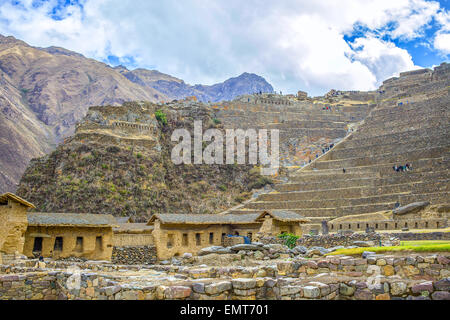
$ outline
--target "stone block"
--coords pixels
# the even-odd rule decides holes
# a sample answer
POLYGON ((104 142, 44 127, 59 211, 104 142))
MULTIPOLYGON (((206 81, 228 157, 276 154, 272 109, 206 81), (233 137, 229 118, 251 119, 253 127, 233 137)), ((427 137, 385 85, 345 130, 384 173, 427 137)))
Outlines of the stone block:
POLYGON ((435 300, 450 300, 450 292, 446 291, 435 291, 431 296, 432 299, 435 300))
POLYGON ((434 282, 434 288, 439 291, 450 291, 450 278, 447 278, 434 282))
POLYGON ((355 299, 360 300, 371 300, 373 299, 373 295, 371 291, 366 289, 359 289, 355 291, 354 294, 355 299))
POLYGON ((314 299, 320 297, 320 290, 318 287, 312 286, 307 286, 303 287, 303 294, 305 298, 309 298, 314 299))
POLYGON ((390 290, 392 295, 395 296, 399 296, 405 294, 407 291, 407 284, 403 282, 394 282, 390 284, 391 290, 390 290))
POLYGON ((342 295, 346 296, 350 296, 354 294, 355 290, 355 288, 351 286, 349 286, 344 283, 340 283, 339 289, 339 293, 342 295))
POLYGON ((427 291, 430 293, 434 291, 433 287, 433 283, 431 281, 427 281, 425 282, 419 283, 412 286, 411 289, 412 293, 419 294, 417 293, 422 293, 423 291, 427 291))
POLYGON ((223 281, 223 282, 214 283, 206 286, 204 288, 204 292, 210 295, 214 295, 219 294, 225 291, 231 290, 232 286, 231 282, 227 281, 223 281))
POLYGON ((243 278, 245 279, 233 279, 232 281, 232 285, 234 289, 251 289, 256 287, 256 280, 254 279, 247 279, 243 278))

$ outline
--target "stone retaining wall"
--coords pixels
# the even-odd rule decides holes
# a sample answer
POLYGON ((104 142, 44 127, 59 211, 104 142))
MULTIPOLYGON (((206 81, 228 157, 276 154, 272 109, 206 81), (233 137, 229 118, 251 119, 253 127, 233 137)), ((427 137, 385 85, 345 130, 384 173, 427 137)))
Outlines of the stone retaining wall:
POLYGON ((305 235, 301 238, 297 240, 297 244, 308 247, 318 246, 319 247, 329 248, 339 246, 345 246, 345 247, 354 245, 354 241, 361 241, 372 242, 374 246, 379 246, 380 240, 382 244, 386 244, 388 242, 394 245, 399 244, 397 239, 391 240, 394 236, 390 234, 384 234, 371 232, 369 233, 355 233, 348 235, 336 233, 325 235, 305 235))
POLYGON ((398 232, 394 233, 389 234, 400 239, 401 240, 450 240, 450 232, 434 232, 424 233, 404 232, 398 232))
POLYGON ((179 273, 179 279, 184 279, 174 283, 169 282, 140 285, 117 282, 124 277, 115 278, 111 275, 103 275, 92 272, 80 271, 79 273, 63 271, 33 270, 29 268, 11 267, 2 267, 2 272, 14 272, 0 276, 0 299, 32 299, 59 300, 74 299, 101 300, 154 300, 177 299, 198 299, 235 300, 278 299, 282 300, 315 299, 333 300, 338 299, 372 300, 406 299, 419 300, 427 299, 450 300, 450 256, 438 255, 400 257, 376 255, 365 259, 337 256, 320 259, 297 259, 293 261, 282 261, 273 266, 247 268, 241 267, 211 267, 207 269, 177 266, 155 266, 153 269, 179 273), (341 274, 334 277, 307 277, 330 271, 341 274))
POLYGON ((133 265, 137 264, 142 265, 154 264, 157 259, 157 254, 155 246, 126 246, 124 247, 114 247, 112 255, 112 262, 115 264, 124 264, 133 265))

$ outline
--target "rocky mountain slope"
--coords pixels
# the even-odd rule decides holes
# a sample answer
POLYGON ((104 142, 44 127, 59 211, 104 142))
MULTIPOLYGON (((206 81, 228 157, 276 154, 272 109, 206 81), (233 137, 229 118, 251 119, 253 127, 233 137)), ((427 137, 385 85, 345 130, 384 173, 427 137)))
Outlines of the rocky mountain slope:
POLYGON ((193 133, 193 120, 202 120, 204 131, 212 127, 223 131, 223 126, 215 120, 214 112, 204 104, 193 102, 165 105, 157 105, 149 103, 126 103, 122 106, 92 107, 76 129, 76 134, 50 154, 38 159, 33 159, 23 176, 17 193, 35 204, 40 212, 78 212, 109 213, 119 216, 132 216, 139 221, 146 221, 153 213, 212 213, 224 210, 249 198, 251 189, 261 187, 272 182, 268 178, 260 176, 259 169, 249 165, 204 165, 185 164, 175 165, 171 160, 171 152, 176 143, 171 141, 171 135, 174 129, 180 128, 187 129, 193 133), (156 120, 155 113, 159 108, 164 115, 164 119, 156 120))
POLYGON ((84 117, 90 105, 119 105, 126 101, 167 101, 183 98, 189 95, 197 95, 199 99, 215 101, 232 97, 246 91, 252 93, 259 90, 272 90, 271 86, 263 79, 255 75, 245 74, 241 76, 213 86, 189 86, 181 80, 159 72, 142 69, 129 71, 122 67, 114 68, 95 60, 86 58, 80 54, 59 47, 40 48, 32 47, 16 38, 0 36, 0 188, 0 192, 14 191, 18 182, 30 159, 42 156, 55 148, 64 138, 73 134, 75 123, 84 117))

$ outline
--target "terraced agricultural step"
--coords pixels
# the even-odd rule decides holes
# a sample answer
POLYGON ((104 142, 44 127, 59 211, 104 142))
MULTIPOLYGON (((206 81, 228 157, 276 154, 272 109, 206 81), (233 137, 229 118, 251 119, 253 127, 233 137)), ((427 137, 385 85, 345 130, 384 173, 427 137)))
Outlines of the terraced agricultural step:
POLYGON ((319 161, 313 164, 313 167, 319 170, 329 169, 348 168, 362 166, 372 166, 381 163, 413 163, 418 160, 430 158, 436 158, 441 157, 446 154, 450 154, 450 146, 444 146, 446 147, 427 148, 414 150, 412 151, 400 153, 395 153, 376 155, 372 157, 356 157, 339 160, 319 161))
POLYGON ((284 207, 294 209, 327 208, 331 208, 347 206, 353 206, 377 203, 394 202, 394 203, 400 199, 408 199, 415 195, 435 193, 444 193, 449 191, 430 190, 433 192, 410 192, 386 194, 375 195, 350 198, 341 198, 335 195, 336 198, 326 199, 315 199, 309 200, 305 199, 301 200, 284 200, 262 201, 249 203, 246 207, 252 209, 260 209, 266 205, 273 208, 284 207))
POLYGON ((440 147, 446 148, 450 143, 448 137, 442 135, 438 138, 434 137, 427 138, 429 139, 422 138, 418 140, 410 140, 394 143, 382 144, 378 143, 374 144, 369 144, 352 148, 337 148, 328 153, 327 160, 340 160, 354 157, 354 155, 361 157, 372 157, 379 154, 395 154, 406 153, 410 151, 412 145, 416 149, 422 149, 427 148, 431 145, 437 148, 440 147))
POLYGON ((392 210, 397 200, 402 206, 413 202, 422 201, 430 201, 431 204, 447 203, 449 198, 449 192, 436 192, 438 193, 422 194, 400 194, 396 196, 396 201, 381 203, 374 203, 337 207, 326 207, 304 208, 299 208, 297 201, 273 202, 258 202, 248 203, 254 211, 262 210, 281 209, 292 211, 300 214, 306 217, 317 216, 334 216, 338 217, 347 215, 378 212, 376 211, 392 210))
POLYGON ((441 180, 437 180, 432 183, 430 181, 422 182, 411 182, 400 184, 396 184, 390 185, 357 187, 335 188, 314 190, 287 192, 274 192, 260 195, 257 201, 285 201, 308 200, 318 200, 335 199, 339 197, 341 199, 373 196, 380 195, 388 195, 396 193, 413 192, 421 191, 422 192, 426 192, 449 191, 449 179, 443 179, 441 180))
POLYGON ((299 183, 287 183, 275 185, 275 190, 279 192, 309 191, 324 189, 331 189, 352 187, 379 186, 383 186, 419 181, 431 181, 442 179, 450 179, 450 171, 448 170, 425 172, 417 172, 411 171, 400 173, 392 171, 391 175, 380 178, 360 176, 350 179, 346 179, 339 177, 341 179, 337 179, 321 177, 318 181, 311 181, 299 183))
POLYGON ((384 134, 368 137, 370 138, 360 138, 357 133, 346 141, 343 147, 348 148, 353 148, 373 145, 380 144, 390 144, 403 143, 412 139, 417 140, 422 138, 427 139, 433 141, 433 137, 439 139, 443 136, 443 130, 448 130, 448 125, 443 126, 439 127, 439 126, 434 125, 429 127, 422 127, 414 130, 410 130, 389 134, 384 134))
MULTIPOLYGON (((305 179, 311 179, 311 177, 324 176, 328 175, 341 176, 344 180, 347 176, 355 174, 366 175, 367 177, 374 176, 380 177, 392 175, 392 168, 394 164, 401 164, 404 162, 389 162, 387 163, 381 163, 372 165, 351 167, 346 167, 346 173, 344 174, 341 168, 323 169, 319 170, 316 168, 306 167, 295 172, 289 177, 293 181, 305 181, 305 179)), ((450 159, 447 155, 434 158, 420 159, 409 163, 413 165, 413 172, 426 172, 440 170, 449 168, 450 159)))

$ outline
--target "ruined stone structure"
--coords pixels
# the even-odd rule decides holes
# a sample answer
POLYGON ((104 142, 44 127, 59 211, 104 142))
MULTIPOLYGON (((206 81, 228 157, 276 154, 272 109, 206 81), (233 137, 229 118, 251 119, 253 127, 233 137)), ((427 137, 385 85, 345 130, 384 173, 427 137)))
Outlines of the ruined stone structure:
POLYGON ((11 255, 17 252, 22 254, 25 238, 25 234, 28 222, 27 219, 27 210, 30 208, 34 208, 34 205, 23 199, 11 193, 6 193, 0 196, 0 265, 2 262, 2 255, 5 254, 11 255))
POLYGON ((203 248, 211 246, 223 246, 225 239, 228 234, 246 236, 252 240, 256 240, 259 236, 266 235, 278 235, 284 233, 290 233, 301 236, 302 230, 300 224, 309 221, 297 214, 285 211, 265 211, 260 214, 229 215, 169 214, 156 214, 149 220, 148 225, 154 226, 153 235, 154 243, 156 247, 158 258, 162 260, 188 253, 196 254, 203 248))
POLYGON ((42 255, 44 257, 50 257, 54 259, 72 257, 80 257, 92 260, 110 260, 112 252, 113 234, 112 229, 116 222, 114 218, 110 215, 82 214, 56 213, 28 213, 28 227, 25 236, 25 243, 23 252, 26 256, 31 257, 42 255))
POLYGON ((132 104, 127 104, 125 108, 121 106, 97 107, 91 107, 83 121, 77 124, 76 131, 76 135, 72 138, 77 141, 82 142, 86 141, 107 144, 113 144, 119 146, 135 147, 136 150, 145 151, 151 150, 158 145, 158 126, 154 113, 156 109, 156 104, 143 104, 139 106, 132 104))
MULTIPOLYGON (((261 195, 255 200, 236 210, 231 210, 230 214, 258 212, 262 210, 290 210, 312 219, 311 230, 320 230, 322 221, 331 221, 329 228, 331 232, 341 228, 364 231, 368 225, 376 229, 429 228, 439 228, 447 226, 449 193, 449 169, 450 113, 449 106, 450 65, 444 63, 433 70, 426 69, 403 73, 399 77, 386 80, 376 93, 376 105, 358 128, 330 150, 303 168, 291 174, 289 183, 276 185, 276 192, 261 195), (387 217, 381 213, 373 216, 363 215, 378 212, 383 212, 418 201, 428 201, 431 207, 420 214, 412 213, 408 215, 387 217), (413 170, 394 171, 394 166, 404 166, 408 163, 413 170), (332 220, 348 216, 344 221, 332 220)), ((348 93, 352 97, 364 98, 364 93, 348 93)), ((343 96, 335 92, 329 96, 343 96)))

